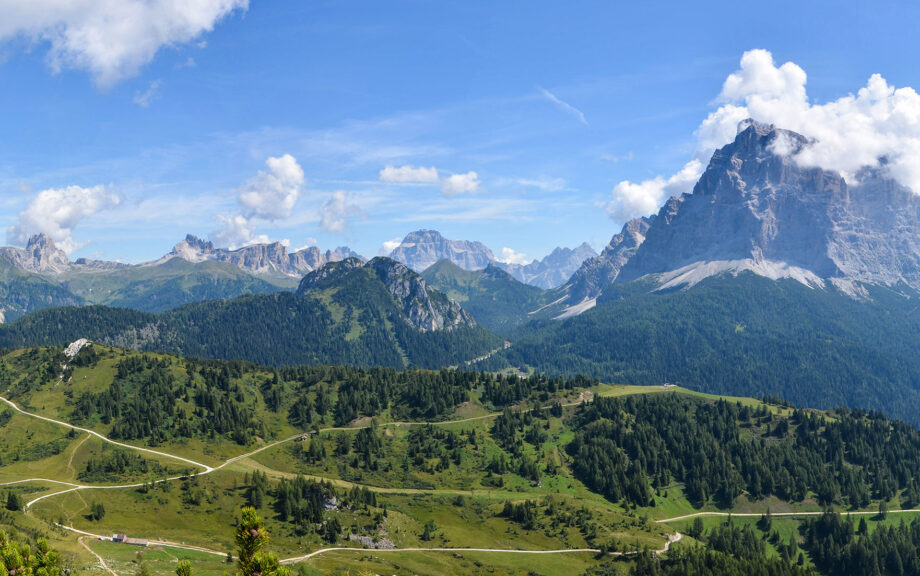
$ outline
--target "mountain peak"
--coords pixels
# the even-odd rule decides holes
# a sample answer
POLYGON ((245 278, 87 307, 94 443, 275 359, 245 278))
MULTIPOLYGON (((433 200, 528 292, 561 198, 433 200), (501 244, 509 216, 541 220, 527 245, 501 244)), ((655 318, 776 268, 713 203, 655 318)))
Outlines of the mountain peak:
POLYGON ((485 268, 495 258, 490 249, 479 241, 449 240, 435 230, 422 229, 408 233, 400 244, 388 255, 392 259, 402 263, 417 272, 423 271, 441 259, 447 259, 467 270, 477 270, 485 268))

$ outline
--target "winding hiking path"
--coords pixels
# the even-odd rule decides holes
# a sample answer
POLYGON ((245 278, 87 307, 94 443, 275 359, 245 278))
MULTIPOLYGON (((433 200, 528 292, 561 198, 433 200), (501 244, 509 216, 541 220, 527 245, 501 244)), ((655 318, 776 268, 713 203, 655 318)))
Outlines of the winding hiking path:
MULTIPOLYGON (((105 442, 121 447, 176 460, 202 468, 203 470, 194 474, 200 476, 220 470, 231 464, 250 457, 261 452, 302 437, 306 433, 300 433, 267 444, 249 452, 233 457, 214 467, 172 454, 115 441, 99 433, 89 429, 75 426, 62 421, 26 411, 5 397, 0 396, 0 399, 20 414, 86 433, 96 437, 105 442)), ((65 489, 40 496, 24 504, 26 510, 39 501, 56 496, 80 490, 105 490, 143 487, 147 482, 116 485, 88 485, 44 478, 29 478, 0 484, 4 486, 29 482, 46 482, 69 486, 65 489)), ((378 427, 398 427, 432 425, 450 425, 495 418, 501 413, 497 412, 463 419, 428 422, 390 422, 379 424, 378 427)), ((369 425, 346 427, 331 427, 320 429, 319 432, 344 431, 352 431, 371 427, 369 425)), ((191 475, 184 474, 152 481, 156 484, 185 479, 191 475)), ((563 404, 563 406, 571 406, 580 404, 585 401, 583 394, 574 402, 563 404)), ((379 488, 378 491, 385 492, 391 489, 379 488)), ((434 493, 436 490, 424 491, 434 493)), ((376 488, 368 486, 369 490, 376 488)))
POLYGON ((209 472, 213 470, 210 466, 185 458, 179 456, 119 442, 111 439, 90 429, 74 426, 65 422, 25 411, 11 401, 4 397, 0 396, 0 399, 8 405, 15 411, 27 416, 45 421, 61 426, 66 427, 86 433, 95 436, 103 441, 114 445, 180 461, 202 468, 209 472))
MULTIPOLYGON (((537 550, 482 548, 427 548, 421 547, 382 549, 354 548, 342 547, 332 547, 317 550, 306 555, 280 560, 280 564, 290 564, 304 561, 325 553, 341 551, 350 552, 376 553, 421 552, 446 552, 450 553, 465 552, 547 555, 581 553, 587 553, 598 554, 603 552, 599 549, 592 548, 537 550)), ((672 544, 682 539, 682 534, 678 532, 668 536, 668 539, 663 547, 652 552, 660 555, 666 553, 672 544)), ((629 556, 638 552, 608 552, 612 556, 629 556)))
POLYGON ((86 544, 82 535, 78 540, 82 547, 95 556, 101 565, 104 570, 113 576, 120 576, 108 566, 103 558, 86 544))

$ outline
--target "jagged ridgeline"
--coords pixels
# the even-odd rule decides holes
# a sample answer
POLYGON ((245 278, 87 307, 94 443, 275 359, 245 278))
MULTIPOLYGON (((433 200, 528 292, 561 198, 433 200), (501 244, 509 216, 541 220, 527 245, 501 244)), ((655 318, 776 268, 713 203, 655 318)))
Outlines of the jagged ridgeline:
POLYGON ((251 361, 274 366, 301 364, 347 364, 359 366, 438 367, 458 364, 486 354, 502 345, 501 339, 482 327, 459 305, 425 283, 417 274, 393 260, 378 258, 366 263, 354 257, 340 262, 331 263, 305 277, 296 293, 282 292, 191 304, 157 315, 122 309, 95 306, 43 310, 0 328, 0 345, 11 348, 34 345, 60 345, 84 337, 103 343, 136 349, 169 351, 192 356, 251 361))

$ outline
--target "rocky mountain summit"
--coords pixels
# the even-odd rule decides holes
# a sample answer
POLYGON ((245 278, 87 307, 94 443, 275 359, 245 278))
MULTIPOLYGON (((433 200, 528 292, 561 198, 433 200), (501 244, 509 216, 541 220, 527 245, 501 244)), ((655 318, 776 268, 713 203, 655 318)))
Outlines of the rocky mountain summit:
POLYGON ((797 164, 796 156, 810 141, 800 134, 750 120, 741 123, 735 140, 717 151, 691 193, 670 198, 655 216, 630 220, 598 257, 586 260, 567 282, 556 290, 545 312, 562 319, 592 308, 600 294, 613 283, 625 283, 652 275, 659 289, 688 287, 714 275, 747 271, 772 279, 789 278, 816 289, 833 286, 853 296, 864 296, 863 284, 909 287, 920 291, 920 197, 884 174, 884 168, 865 169, 848 183, 840 173, 797 164))
POLYGON ((19 269, 28 272, 53 275, 59 274, 71 269, 72 265, 66 253, 57 247, 52 239, 43 233, 30 237, 25 248, 7 247, 0 248, 0 256, 19 269))
POLYGON ((178 257, 190 262, 216 261, 228 263, 250 273, 258 275, 284 275, 294 277, 299 277, 320 267, 329 262, 334 262, 353 257, 361 256, 345 246, 323 252, 318 247, 309 247, 289 254, 287 248, 279 242, 249 245, 235 250, 216 248, 212 242, 203 240, 190 234, 183 241, 179 242, 165 258, 178 257))
POLYGON ((495 265, 509 272, 514 278, 523 283, 545 289, 552 289, 564 284, 581 265, 587 260, 598 256, 593 248, 586 242, 575 248, 558 247, 541 260, 534 259, 530 264, 513 264, 498 262, 495 265))
POLYGON ((520 282, 545 289, 553 288, 565 282, 578 267, 587 259, 597 255, 587 242, 573 249, 557 247, 554 251, 541 260, 534 260, 528 264, 512 264, 498 261, 490 249, 479 241, 449 240, 435 230, 420 230, 409 233, 398 246, 388 256, 418 272, 422 272, 441 260, 447 260, 467 271, 483 270, 491 265, 505 270, 520 282))
POLYGON ((586 259, 564 284, 554 291, 550 299, 553 303, 547 307, 546 312, 560 319, 576 315, 594 306, 597 298, 618 276, 622 268, 636 253, 640 245, 644 242, 646 234, 655 219, 653 215, 631 220, 624 225, 620 233, 614 235, 600 255, 586 259))
POLYGON ((389 253, 389 258, 397 261, 417 272, 422 272, 440 260, 448 260, 467 270, 478 270, 484 268, 496 259, 490 249, 480 242, 459 240, 448 240, 435 230, 418 230, 408 234, 396 248, 389 253))
POLYGON ((809 286, 823 287, 830 283, 853 295, 860 294, 860 283, 894 286, 901 284, 920 290, 920 197, 886 176, 883 169, 863 170, 849 183, 837 172, 798 165, 795 154, 810 143, 800 134, 751 121, 742 124, 735 141, 715 152, 707 168, 691 193, 672 198, 663 206, 635 254, 622 268, 616 282, 625 282, 656 273, 663 287, 690 285, 715 274, 747 270, 770 278, 791 278, 809 286))

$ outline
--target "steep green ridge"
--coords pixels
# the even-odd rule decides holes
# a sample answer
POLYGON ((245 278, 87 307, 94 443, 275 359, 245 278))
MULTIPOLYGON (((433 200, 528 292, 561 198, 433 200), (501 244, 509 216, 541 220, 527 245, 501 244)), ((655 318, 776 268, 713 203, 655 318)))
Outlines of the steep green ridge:
POLYGON ((63 287, 36 274, 29 273, 19 269, 4 259, 0 257, 0 321, 8 322, 16 319, 27 313, 49 307, 58 306, 78 305, 83 303, 82 298, 63 287))
POLYGON ((76 269, 62 276, 62 283, 72 292, 90 303, 134 309, 149 312, 160 312, 193 302, 231 298, 247 294, 262 294, 293 288, 296 282, 292 280, 272 282, 254 276, 230 264, 210 261, 194 263, 178 258, 173 258, 161 264, 135 266, 101 271, 76 269))
POLYGON ((311 274, 297 293, 282 292, 189 304, 157 315, 106 307, 63 308, 44 310, 0 328, 0 345, 9 348, 40 344, 60 345, 84 337, 100 342, 139 349, 169 351, 196 357, 251 361, 276 366, 299 364, 346 364, 358 366, 434 367, 457 365, 499 348, 502 340, 477 324, 458 306, 436 291, 418 293, 414 273, 404 278, 395 273, 388 276, 361 265, 345 274, 316 278, 342 268, 336 263, 311 274), (410 290, 399 299, 393 295, 404 288, 410 290))
POLYGON ((459 303, 475 317, 477 321, 496 333, 504 334, 528 321, 531 313, 545 304, 548 292, 536 287, 519 282, 506 272, 492 265, 482 270, 467 271, 447 260, 440 260, 422 273, 422 277, 431 285, 459 303))
POLYGON ((671 382, 713 393, 753 396, 777 395, 804 406, 829 407, 844 405, 878 410, 917 423, 920 403, 920 356, 917 345, 920 326, 917 294, 867 286, 869 299, 856 300, 831 288, 811 289, 791 280, 774 281, 745 272, 737 276, 712 277, 689 289, 653 293, 653 282, 641 281, 610 287, 594 308, 571 320, 536 322, 519 329, 511 336, 514 346, 479 366, 484 368, 511 365, 554 374, 584 373, 601 378, 644 384, 671 382))

